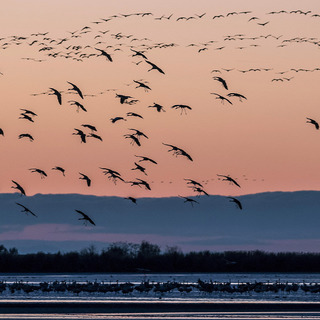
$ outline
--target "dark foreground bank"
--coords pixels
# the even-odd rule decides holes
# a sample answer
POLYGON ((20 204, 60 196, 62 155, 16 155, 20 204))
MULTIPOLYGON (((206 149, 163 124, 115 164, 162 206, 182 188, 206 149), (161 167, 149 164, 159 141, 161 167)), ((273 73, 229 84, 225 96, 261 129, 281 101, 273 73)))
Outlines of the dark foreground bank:
POLYGON ((186 302, 101 302, 0 302, 0 314, 25 314, 29 313, 38 314, 63 313, 136 313, 165 312, 320 312, 320 303, 259 303, 238 303, 202 302, 200 303, 186 302))

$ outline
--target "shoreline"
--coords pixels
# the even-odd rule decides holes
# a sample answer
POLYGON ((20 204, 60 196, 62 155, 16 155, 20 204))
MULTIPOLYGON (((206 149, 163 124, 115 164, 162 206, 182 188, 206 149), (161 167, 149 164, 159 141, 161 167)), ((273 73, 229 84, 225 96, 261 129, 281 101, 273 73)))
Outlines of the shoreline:
POLYGON ((35 313, 40 314, 61 313, 139 313, 162 312, 251 312, 320 312, 320 302, 306 303, 286 302, 270 303, 252 302, 248 303, 232 302, 156 302, 85 302, 41 302, 43 301, 35 302, 20 301, 18 302, 13 301, 11 302, 0 302, 0 314, 18 314, 35 313))

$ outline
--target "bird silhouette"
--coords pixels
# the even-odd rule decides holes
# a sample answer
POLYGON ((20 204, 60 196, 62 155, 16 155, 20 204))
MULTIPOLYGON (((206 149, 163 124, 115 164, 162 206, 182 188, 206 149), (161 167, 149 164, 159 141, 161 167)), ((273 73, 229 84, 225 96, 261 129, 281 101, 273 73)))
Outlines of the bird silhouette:
POLYGON ((116 184, 117 181, 120 180, 124 182, 125 182, 123 178, 122 178, 120 173, 114 170, 107 168, 101 167, 99 168, 104 171, 102 172, 109 177, 107 178, 112 181, 116 184))
POLYGON ((129 112, 126 114, 129 118, 129 116, 136 117, 143 119, 143 118, 144 117, 139 114, 133 112, 129 112))
POLYGON ((148 136, 141 131, 136 129, 130 128, 131 129, 128 129, 136 132, 132 135, 134 135, 139 139, 141 137, 146 137, 144 138, 148 139, 148 136))
POLYGON ((193 161, 193 160, 189 154, 187 153, 182 149, 173 145, 162 143, 162 144, 166 146, 171 147, 171 149, 167 151, 169 152, 173 151, 173 153, 175 156, 179 156, 180 155, 184 156, 191 161, 193 161))
POLYGON ((72 100, 68 101, 70 104, 70 105, 74 105, 77 107, 77 111, 78 113, 80 109, 84 111, 85 112, 87 112, 86 108, 80 103, 76 101, 72 100))
POLYGON ((141 144, 138 138, 133 134, 126 134, 123 136, 127 139, 131 139, 131 140, 130 144, 135 145, 135 144, 139 146, 141 146, 141 144))
POLYGON ((85 128, 87 128, 91 130, 91 131, 95 131, 96 133, 97 130, 95 126, 88 124, 82 124, 81 126, 85 128))
POLYGON ((86 135, 82 130, 74 128, 75 131, 76 129, 76 132, 71 135, 79 135, 81 139, 81 143, 86 143, 86 135))
POLYGON ((21 208, 22 206, 22 208, 21 212, 25 212, 27 214, 29 213, 34 216, 36 217, 38 216, 29 209, 23 205, 17 202, 15 203, 20 206, 21 208))
POLYGON ((53 88, 48 88, 50 89, 54 92, 51 93, 51 95, 56 95, 56 96, 58 100, 58 102, 61 106, 62 102, 62 97, 61 92, 60 92, 57 90, 53 88))
POLYGON ((163 111, 164 112, 165 112, 164 107, 156 103, 155 102, 153 106, 148 106, 148 108, 154 108, 159 112, 163 111))
POLYGON ((182 115, 183 113, 187 114, 187 111, 185 110, 192 110, 192 108, 190 106, 181 104, 176 104, 178 105, 174 105, 170 108, 175 109, 179 109, 181 110, 180 114, 182 115))
POLYGON ((92 186, 91 185, 91 180, 88 176, 84 174, 79 172, 80 176, 79 179, 81 180, 85 180, 87 184, 88 187, 92 186))
POLYGON ((142 53, 144 52, 133 50, 134 49, 129 49, 135 53, 132 55, 132 57, 137 56, 139 56, 147 60, 147 57, 142 53))
POLYGON ((4 136, 4 132, 2 128, 0 128, 0 135, 4 136))
POLYGON ((314 125, 316 130, 319 130, 319 123, 313 119, 309 118, 305 118, 308 120, 306 123, 310 123, 314 125))
POLYGON ((183 179, 188 182, 186 183, 188 184, 192 184, 190 185, 197 186, 203 188, 203 185, 200 183, 194 180, 190 179, 183 179))
POLYGON ((147 60, 144 61, 149 64, 151 67, 152 68, 148 70, 148 72, 152 70, 156 70, 161 73, 164 74, 165 74, 163 70, 158 67, 158 66, 151 62, 147 60))
POLYGON ((79 210, 77 210, 75 209, 76 212, 80 214, 81 214, 82 218, 77 219, 79 220, 83 220, 85 225, 87 225, 87 223, 89 223, 95 226, 96 225, 92 219, 86 214, 83 212, 79 210))
POLYGON ((232 199, 228 201, 233 202, 234 202, 239 209, 242 210, 243 208, 241 202, 237 199, 233 197, 229 197, 227 198, 232 199))
POLYGON ((120 94, 116 94, 116 98, 120 98, 120 103, 122 104, 126 103, 127 99, 132 98, 131 96, 122 95, 120 94))
POLYGON ((243 99, 247 100, 248 99, 244 96, 240 94, 236 93, 228 93, 227 96, 230 97, 238 97, 241 103, 242 102, 242 98, 243 99))
POLYGON ((25 191, 21 185, 13 180, 10 180, 16 185, 11 187, 11 188, 15 189, 19 191, 20 191, 21 195, 25 195, 26 197, 26 195, 25 191))
POLYGON ((137 166, 136 167, 131 169, 132 170, 138 170, 145 174, 146 175, 148 174, 145 172, 146 168, 145 168, 138 164, 138 163, 135 162, 133 163, 137 166))
POLYGON ((111 62, 113 61, 111 55, 109 54, 105 51, 101 49, 95 48, 96 50, 100 51, 101 55, 104 56, 111 62))
POLYGON ((39 173, 41 178, 42 179, 46 177, 47 177, 47 176, 46 172, 40 169, 36 168, 30 168, 29 170, 33 173, 39 173))
POLYGON ((227 91, 228 89, 228 87, 226 82, 223 78, 216 76, 217 77, 213 77, 213 79, 220 82, 227 91))
POLYGON ((137 204, 137 199, 132 197, 125 197, 127 198, 123 198, 129 200, 135 204, 137 204))
POLYGON ((229 176, 217 174, 217 176, 222 177, 223 177, 225 178, 221 180, 225 181, 228 181, 239 187, 241 186, 234 180, 234 179, 229 176))
POLYGON ((133 82, 134 82, 139 85, 135 88, 139 88, 140 87, 145 89, 145 91, 151 90, 151 88, 147 85, 144 83, 140 81, 133 80, 133 82))
POLYGON ((30 142, 34 141, 34 139, 30 134, 26 133, 24 134, 20 134, 18 137, 18 139, 27 138, 29 138, 30 142))
POLYGON ((219 94, 215 93, 211 93, 211 94, 216 95, 216 99, 222 100, 221 101, 222 105, 224 102, 225 101, 226 101, 230 104, 232 105, 232 102, 227 98, 219 94))
POLYGON ((90 134, 86 136, 89 137, 91 137, 101 141, 103 141, 102 137, 98 135, 93 133, 88 133, 90 134))
POLYGON ((134 155, 137 157, 142 159, 138 160, 138 162, 148 161, 154 164, 157 164, 157 162, 150 158, 144 156, 140 156, 134 155))
POLYGON ((27 120, 31 122, 35 122, 34 121, 28 114, 22 113, 20 117, 19 118, 19 119, 23 119, 27 120))
POLYGON ((24 114, 27 114, 33 116, 38 116, 36 113, 30 110, 22 108, 20 108, 21 112, 22 110, 24 114))
POLYGON ((122 120, 127 121, 125 118, 121 117, 113 117, 115 118, 110 118, 110 120, 112 123, 116 123, 117 121, 122 120))
POLYGON ((55 166, 57 167, 52 168, 52 170, 56 170, 61 172, 63 175, 64 177, 65 175, 65 169, 59 166, 55 166))
POLYGON ((72 83, 67 81, 72 87, 72 88, 67 89, 70 90, 75 91, 83 100, 83 95, 81 91, 76 85, 72 83))
POLYGON ((179 197, 185 200, 184 203, 190 203, 193 208, 194 203, 199 204, 199 202, 189 197, 184 197, 179 195, 179 197))

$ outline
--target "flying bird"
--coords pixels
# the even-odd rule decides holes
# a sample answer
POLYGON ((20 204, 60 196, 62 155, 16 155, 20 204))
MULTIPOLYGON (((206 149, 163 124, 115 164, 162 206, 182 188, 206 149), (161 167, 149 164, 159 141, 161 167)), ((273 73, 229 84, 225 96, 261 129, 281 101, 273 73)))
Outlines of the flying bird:
POLYGON ((105 51, 101 49, 95 48, 96 50, 100 51, 101 55, 104 56, 111 62, 113 61, 111 55, 109 54, 105 51))
POLYGON ((135 204, 137 204, 137 199, 132 197, 125 197, 127 198, 123 198, 129 200, 135 204))
POLYGON ((126 134, 123 136, 127 139, 131 139, 131 140, 130 144, 134 145, 135 144, 139 146, 141 146, 141 144, 138 138, 133 134, 126 134))
POLYGON ((149 64, 151 67, 152 68, 148 70, 148 72, 152 70, 156 70, 161 73, 164 74, 165 74, 163 70, 158 67, 158 66, 151 62, 147 60, 144 61, 149 64))
POLYGON ((125 118, 121 117, 113 117, 115 118, 110 118, 110 121, 113 123, 118 122, 116 121, 122 120, 127 121, 125 118))
POLYGON ((85 225, 89 222, 91 224, 95 226, 95 224, 93 220, 86 214, 83 212, 79 210, 77 210, 75 209, 76 212, 82 215, 82 218, 77 219, 79 220, 83 220, 85 225))
POLYGON ((65 169, 59 166, 55 166, 57 167, 52 168, 52 170, 56 170, 61 172, 63 175, 64 177, 65 175, 65 169))
POLYGON ((173 145, 163 143, 163 145, 170 147, 171 147, 171 149, 167 151, 169 152, 173 151, 173 153, 175 156, 179 156, 180 155, 184 156, 191 161, 193 161, 193 160, 189 154, 187 153, 182 149, 173 145))
POLYGON ((127 102, 126 100, 133 97, 124 95, 118 94, 116 94, 116 98, 120 98, 120 103, 123 104, 127 102))
POLYGON ((150 158, 144 156, 140 156, 134 155, 137 157, 142 159, 138 160, 138 162, 148 161, 154 164, 157 164, 157 162, 150 158))
POLYGON ((143 119, 143 118, 144 117, 139 114, 133 112, 129 112, 125 115, 129 116, 136 117, 143 119))
POLYGON ((222 100, 221 101, 222 105, 224 102, 225 101, 226 101, 230 104, 232 105, 232 102, 227 98, 219 94, 215 93, 210 93, 217 96, 216 99, 222 100))
POLYGON ((193 205, 194 203, 199 204, 199 202, 189 197, 184 197, 179 195, 179 197, 185 200, 184 203, 190 203, 193 208, 193 205))
POLYGON ((19 191, 20 191, 21 195, 26 195, 25 191, 22 186, 18 183, 12 180, 11 181, 16 185, 11 187, 11 188, 15 189, 19 191))
POLYGON ((34 216, 37 217, 37 215, 35 214, 29 209, 23 205, 17 202, 15 203, 20 206, 21 208, 22 206, 22 211, 20 212, 25 212, 27 214, 29 213, 34 216))
POLYGON ((170 108, 175 109, 179 109, 181 110, 180 114, 182 115, 182 113, 188 114, 187 113, 186 109, 187 110, 192 110, 192 108, 191 107, 187 105, 177 104, 178 105, 174 105, 170 108))
POLYGON ((51 93, 51 95, 56 95, 56 96, 58 100, 58 102, 61 106, 62 102, 62 97, 61 92, 60 92, 57 90, 53 88, 48 88, 50 89, 54 92, 51 93))
POLYGON ((150 108, 156 108, 157 111, 160 112, 162 111, 165 112, 164 107, 156 103, 153 104, 155 105, 149 106, 147 107, 150 108))
POLYGON ((228 93, 227 96, 230 97, 238 97, 241 103, 242 102, 242 98, 243 99, 247 100, 248 99, 244 96, 240 94, 236 93, 228 93))
POLYGON ((310 123, 314 125, 316 130, 319 130, 319 123, 313 119, 309 118, 305 118, 308 120, 306 123, 310 123))
POLYGON ((242 206, 241 202, 237 199, 233 197, 229 197, 227 198, 232 199, 228 201, 233 202, 234 202, 239 209, 242 210, 243 207, 242 206))
POLYGON ((47 176, 46 172, 40 169, 36 168, 30 168, 29 170, 33 173, 39 173, 41 178, 42 179, 46 177, 47 177, 47 176))
POLYGON ((30 134, 26 133, 24 134, 20 134, 18 137, 18 139, 27 138, 29 138, 30 142, 34 141, 34 139, 30 134))
POLYGON ((72 100, 71 100, 67 102, 71 103, 69 104, 71 105, 75 105, 77 108, 76 112, 77 111, 78 113, 81 108, 84 112, 87 112, 86 108, 80 103, 76 101, 72 100))
POLYGON ((78 129, 75 128, 74 130, 78 131, 72 134, 73 135, 79 135, 81 139, 81 143, 86 143, 86 135, 82 130, 78 129))
POLYGON ((225 178, 221 180, 226 181, 228 181, 239 187, 241 186, 234 180, 234 179, 229 176, 228 176, 217 174, 217 176, 225 178))
POLYGON ((220 82, 227 91, 228 89, 228 87, 226 82, 223 78, 216 76, 217 77, 213 77, 213 79, 220 82))
POLYGON ((91 179, 86 175, 79 172, 80 176, 79 179, 81 180, 85 180, 87 184, 88 187, 92 186, 91 185, 91 179))
POLYGON ((83 100, 83 95, 81 91, 76 85, 72 83, 67 81, 72 87, 72 88, 67 89, 70 90, 75 91, 83 100))

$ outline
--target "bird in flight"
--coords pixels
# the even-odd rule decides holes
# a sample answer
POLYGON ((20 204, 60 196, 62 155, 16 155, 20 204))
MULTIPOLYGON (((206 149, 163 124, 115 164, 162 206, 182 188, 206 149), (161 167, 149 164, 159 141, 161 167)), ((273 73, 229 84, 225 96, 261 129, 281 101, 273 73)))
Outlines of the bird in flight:
POLYGON ((139 146, 141 146, 141 144, 138 138, 133 134, 126 134, 123 136, 127 139, 131 139, 131 140, 130 144, 134 145, 135 144, 139 146))
POLYGON ((154 103, 154 105, 150 106, 147 107, 150 108, 156 108, 157 111, 160 112, 162 111, 165 112, 164 107, 158 104, 154 103))
POLYGON ((47 176, 46 172, 40 169, 36 168, 30 168, 29 170, 33 173, 39 173, 41 178, 42 179, 46 177, 47 177, 47 176))
POLYGON ((148 161, 154 164, 157 164, 157 162, 150 158, 144 156, 140 156, 134 155, 137 157, 142 159, 138 160, 138 162, 148 161))
POLYGON ((156 70, 161 73, 164 74, 165 74, 163 70, 153 63, 147 60, 144 61, 149 64, 151 67, 152 68, 148 70, 148 72, 152 70, 156 70))
POLYGON ((70 104, 70 105, 74 105, 77 107, 77 111, 78 113, 81 108, 84 112, 87 112, 86 108, 80 103, 76 101, 72 100, 68 101, 70 104))
POLYGON ((186 183, 189 184, 190 184, 194 186, 195 187, 197 186, 203 188, 203 185, 200 183, 194 180, 190 179, 183 179, 188 182, 186 183))
POLYGON ((88 187, 92 186, 91 185, 91 179, 86 175, 79 172, 80 176, 79 179, 81 180, 85 180, 87 184, 88 187))
POLYGON ((189 154, 187 153, 182 149, 173 145, 163 143, 163 145, 170 147, 171 147, 171 149, 167 151, 169 152, 173 151, 173 154, 176 156, 180 156, 178 155, 184 156, 191 161, 193 161, 193 160, 189 154))
POLYGON ((226 101, 230 104, 232 105, 232 102, 227 98, 219 94, 215 93, 210 93, 217 96, 216 99, 222 100, 221 101, 223 105, 224 101, 226 101))
POLYGON ((110 121, 113 123, 118 122, 116 121, 122 120, 127 121, 125 118, 121 117, 113 117, 115 118, 110 118, 110 121))
POLYGON ((242 210, 243 207, 242 206, 241 202, 237 199, 233 197, 229 197, 227 198, 232 199, 228 201, 233 202, 234 202, 239 209, 242 210))
POLYGON ((15 189, 19 191, 20 191, 21 195, 26 195, 25 191, 22 186, 18 183, 12 180, 11 181, 16 185, 11 187, 11 188, 15 189))
POLYGON ((111 55, 107 53, 107 52, 101 49, 95 48, 96 50, 100 51, 102 57, 103 56, 105 56, 111 63, 113 61, 111 55))
POLYGON ((137 199, 132 197, 125 197, 127 198, 123 198, 129 200, 135 204, 137 204, 137 199))
POLYGON ((228 181, 239 187, 241 186, 234 180, 234 179, 229 176, 217 174, 217 176, 225 178, 221 180, 223 181, 228 181))
POLYGON ((75 209, 76 212, 80 214, 81 214, 82 218, 77 219, 79 220, 83 220, 85 225, 87 225, 87 223, 89 223, 95 226, 95 224, 93 220, 86 214, 83 212, 79 210, 77 210, 75 209))
POLYGON ((216 76, 214 77, 213 78, 213 79, 220 82, 227 91, 228 89, 228 87, 226 82, 223 78, 216 76))
POLYGON ((244 96, 240 94, 236 93, 228 93, 227 96, 230 97, 238 97, 241 103, 242 102, 242 98, 243 99, 247 100, 248 99, 244 96))
POLYGON ((305 118, 308 120, 306 123, 310 123, 314 125, 316 130, 319 130, 319 123, 313 119, 309 118, 305 118))
POLYGON ((72 83, 67 81, 72 87, 72 88, 67 89, 70 90, 75 91, 83 100, 83 95, 81 91, 76 85, 72 83))
POLYGON ((133 112, 129 112, 126 114, 129 118, 129 116, 136 117, 143 119, 143 117, 139 114, 133 112))
POLYGON ((126 100, 133 97, 124 95, 118 94, 116 94, 116 98, 120 98, 120 103, 123 104, 128 102, 126 100))
POLYGON ((60 92, 57 90, 53 88, 48 88, 50 89, 54 92, 48 94, 55 95, 56 95, 56 96, 58 100, 58 102, 61 106, 62 102, 62 97, 61 92, 60 92))
POLYGON ((21 208, 22 206, 22 211, 20 212, 25 212, 27 214, 29 213, 34 216, 37 217, 37 215, 35 214, 29 209, 23 205, 17 202, 15 203, 20 206, 21 208))
POLYGON ((187 105, 177 104, 179 105, 174 105, 170 108, 175 109, 179 109, 181 110, 180 115, 184 114, 182 113, 187 114, 187 111, 185 110, 191 110, 193 109, 189 106, 187 105))
POLYGON ((139 88, 140 87, 145 89, 145 91, 151 90, 151 88, 147 85, 144 83, 140 81, 133 80, 134 84, 135 83, 139 85, 135 88, 139 88))
POLYGON ((138 170, 145 174, 146 175, 148 174, 145 172, 146 168, 145 168, 138 164, 138 163, 135 162, 133 163, 137 166, 136 167, 131 169, 132 170, 138 170))
POLYGON ((57 166, 51 169, 54 170, 60 171, 63 175, 64 177, 65 175, 65 169, 61 168, 63 167, 57 166))
POLYGON ((27 138, 29 138, 30 142, 34 141, 34 139, 30 134, 26 133, 24 134, 20 134, 18 137, 18 139, 27 138))
POLYGON ((184 203, 190 203, 193 208, 194 203, 199 204, 199 202, 189 197, 184 197, 179 195, 179 197, 185 200, 184 203))
POLYGON ((79 135, 81 139, 81 143, 86 143, 86 135, 82 130, 78 129, 75 128, 74 130, 78 131, 72 134, 73 135, 79 135))
POLYGON ((90 129, 91 131, 95 131, 96 133, 97 130, 95 126, 88 124, 83 124, 80 126, 90 129))

